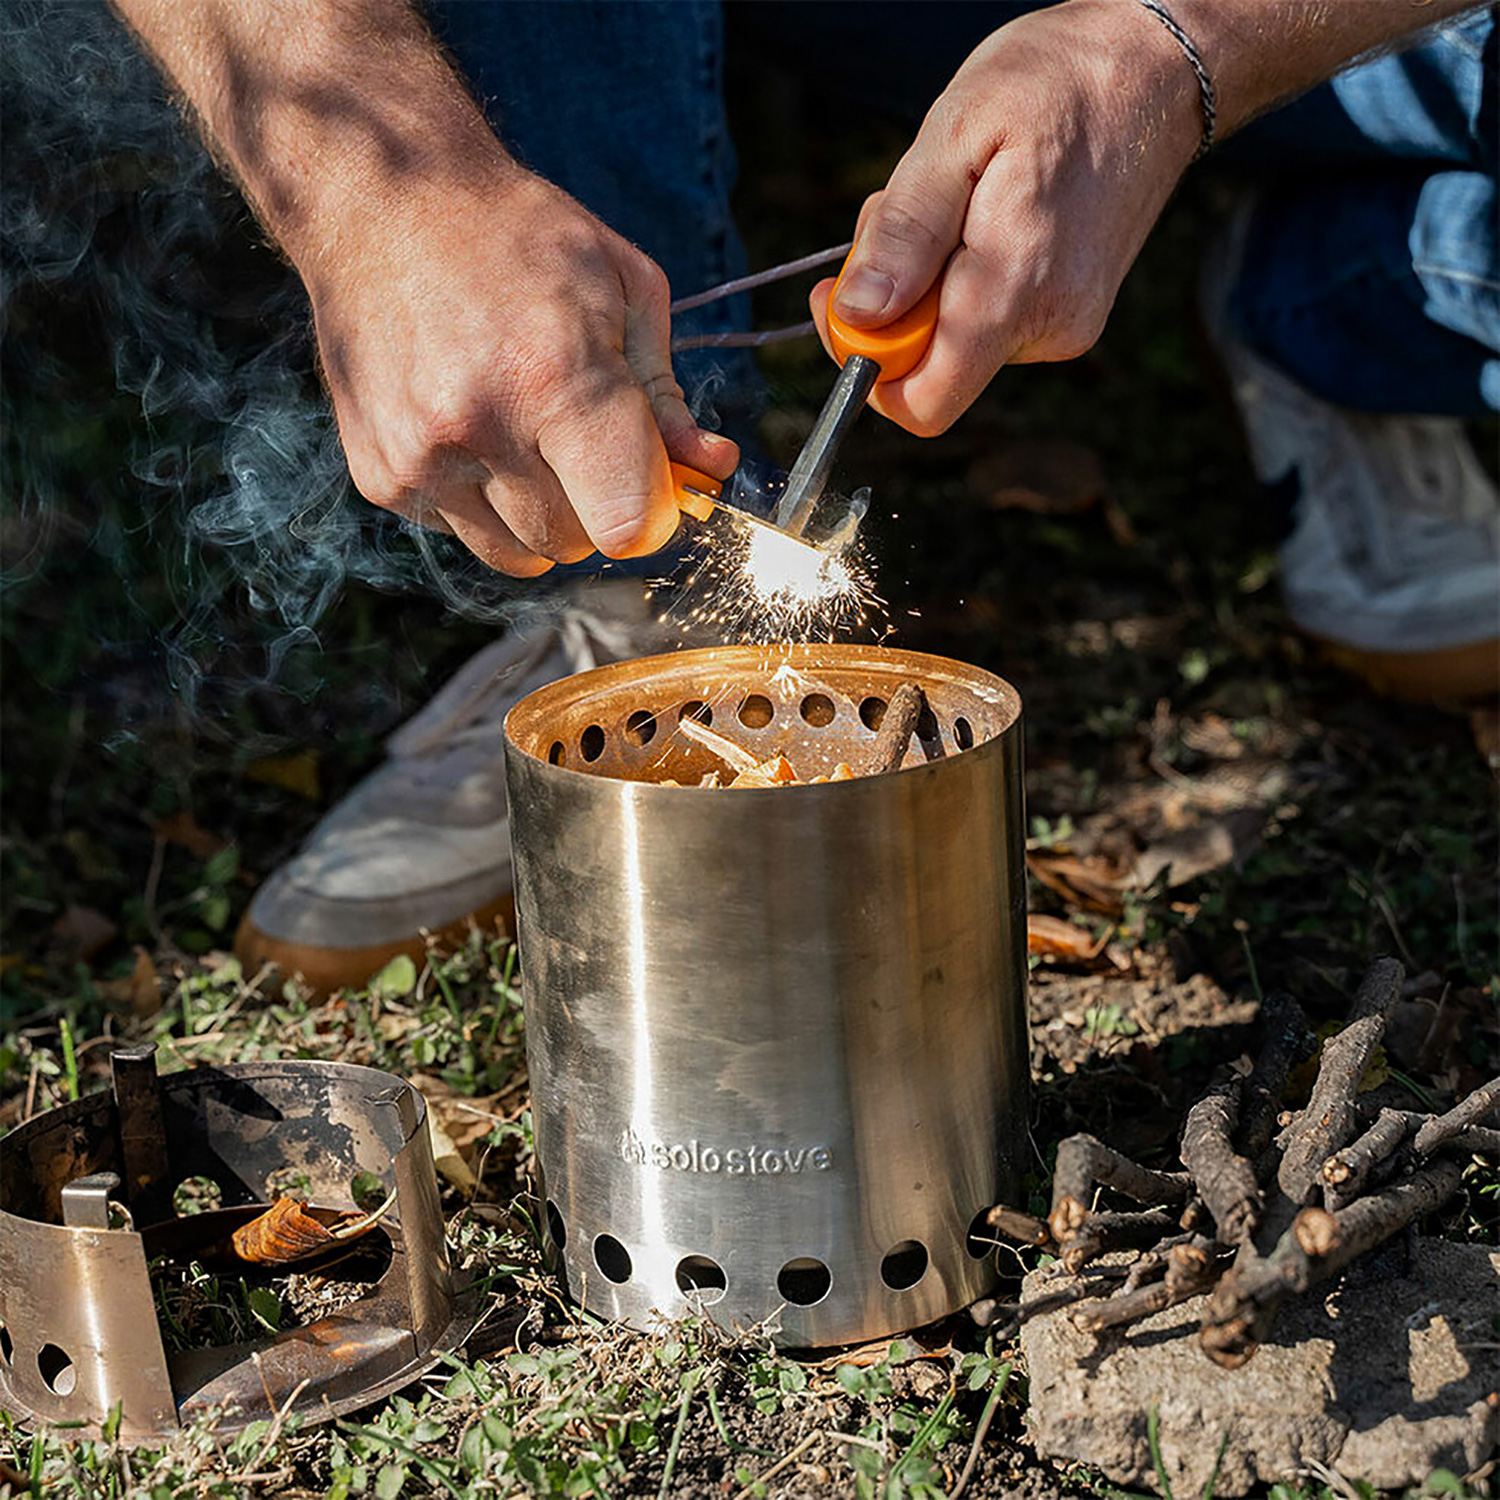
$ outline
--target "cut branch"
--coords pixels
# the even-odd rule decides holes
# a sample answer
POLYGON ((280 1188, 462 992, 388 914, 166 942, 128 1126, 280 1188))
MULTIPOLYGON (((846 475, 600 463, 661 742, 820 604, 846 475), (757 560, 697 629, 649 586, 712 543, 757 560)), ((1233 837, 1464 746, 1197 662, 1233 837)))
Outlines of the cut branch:
POLYGON ((1388 1160, 1400 1147, 1410 1130, 1409 1116, 1404 1112, 1386 1108, 1380 1111, 1375 1122, 1359 1137, 1324 1162, 1321 1175, 1329 1208, 1342 1207, 1359 1194, 1374 1168, 1388 1160))
POLYGON ((1188 1232, 1162 1240, 1159 1244, 1143 1253, 1130 1267, 1122 1291, 1130 1292, 1160 1278, 1165 1272, 1171 1251, 1179 1245, 1190 1243, 1195 1237, 1194 1233, 1188 1232))
POLYGON ((1383 1037, 1387 1018, 1400 998, 1403 968, 1397 960, 1386 958, 1377 960, 1357 992, 1345 1028, 1325 1041, 1317 1078, 1307 1105, 1291 1122, 1281 1136, 1283 1152, 1276 1179, 1281 1192, 1293 1210, 1305 1204, 1318 1180, 1322 1164, 1352 1138, 1359 1122, 1355 1099, 1371 1059, 1383 1037))
POLYGON ((1032 1318, 1045 1315, 1084 1300, 1103 1297, 1108 1287, 1121 1281, 1126 1273, 1126 1268, 1119 1266, 1093 1268, 1074 1278, 1069 1278, 1066 1284, 1053 1287, 1025 1302, 996 1304, 990 1315, 981 1326, 989 1326, 1002 1315, 1007 1318, 996 1338, 1008 1338, 1032 1318))
POLYGON ((1317 1041, 1298 1002, 1286 992, 1274 991, 1266 996, 1261 1009, 1267 1038, 1243 1087, 1239 1127, 1239 1153, 1256 1163, 1271 1143, 1282 1106, 1282 1097, 1290 1071, 1317 1050, 1317 1041))
POLYGON ((1087 1332, 1095 1332, 1145 1317, 1198 1295, 1214 1286, 1224 1272, 1227 1262, 1214 1256, 1212 1242, 1201 1236, 1187 1243, 1176 1245, 1166 1259, 1164 1280, 1154 1284, 1123 1290, 1094 1308, 1081 1309, 1072 1315, 1075 1325, 1087 1332))
MULTIPOLYGON (((1441 1141, 1436 1149, 1485 1154, 1494 1154, 1500 1151, 1500 1129, 1474 1125, 1465 1128, 1441 1141)), ((1407 1122, 1408 1130, 1415 1132, 1434 1120, 1434 1116, 1416 1111, 1395 1111, 1407 1122)))
POLYGON ((1474 1090, 1462 1101, 1446 1113, 1428 1121, 1418 1130, 1412 1147, 1419 1156, 1428 1155, 1442 1144, 1500 1109, 1500 1078, 1496 1078, 1474 1090))
POLYGON ((1088 1216, 1080 1232, 1075 1236, 1061 1255, 1061 1263, 1068 1272, 1075 1273, 1102 1255, 1125 1249, 1150 1247, 1178 1229, 1177 1216, 1167 1212, 1154 1210, 1145 1212, 1096 1213, 1088 1216))
POLYGON ((1048 1220, 1054 1239, 1064 1248, 1081 1232, 1088 1217, 1088 1205, 1096 1186, 1110 1187, 1143 1204, 1180 1203, 1194 1191, 1189 1173, 1168 1173, 1142 1167, 1090 1135, 1082 1134, 1066 1138, 1059 1146, 1055 1165, 1052 1210, 1048 1220))
POLYGON ((1236 1246, 1252 1233, 1263 1206, 1263 1199, 1251 1162, 1234 1152, 1232 1140, 1239 1114, 1241 1084, 1237 1078, 1217 1083, 1189 1111, 1182 1138, 1181 1157, 1215 1223, 1219 1242, 1236 1246))
POLYGON ((1420 1216, 1442 1204, 1459 1188, 1462 1165, 1445 1160, 1378 1193, 1361 1198, 1334 1216, 1312 1208, 1299 1215, 1270 1256, 1235 1265, 1218 1283, 1208 1302, 1200 1335, 1201 1346, 1221 1367, 1236 1368, 1245 1363, 1270 1334, 1284 1301, 1338 1274, 1355 1259, 1395 1235, 1420 1216))
POLYGON ((867 774, 884 774, 898 769, 906 755, 923 710, 927 705, 925 695, 919 685, 903 681, 891 695, 867 764, 867 774))
POLYGON ((1050 1232, 1046 1223, 1030 1215, 1003 1205, 998 1205, 988 1211, 987 1223, 1005 1238, 1035 1248, 1039 1248, 1049 1243, 1051 1238, 1050 1232))
POLYGON ((1441 1143, 1438 1150, 1451 1150, 1480 1155, 1500 1156, 1500 1129, 1471 1126, 1441 1143))

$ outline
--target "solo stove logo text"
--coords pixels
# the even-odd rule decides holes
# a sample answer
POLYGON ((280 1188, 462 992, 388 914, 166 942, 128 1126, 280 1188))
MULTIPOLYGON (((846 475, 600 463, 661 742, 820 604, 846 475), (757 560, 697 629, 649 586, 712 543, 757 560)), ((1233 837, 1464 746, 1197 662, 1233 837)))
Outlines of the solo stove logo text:
POLYGON ((831 1151, 825 1147, 762 1147, 753 1144, 743 1148, 722 1149, 704 1145, 695 1139, 684 1143, 643 1142, 630 1126, 622 1132, 620 1147, 622 1158, 632 1164, 701 1174, 756 1175, 798 1174, 804 1171, 828 1171, 833 1164, 831 1151))

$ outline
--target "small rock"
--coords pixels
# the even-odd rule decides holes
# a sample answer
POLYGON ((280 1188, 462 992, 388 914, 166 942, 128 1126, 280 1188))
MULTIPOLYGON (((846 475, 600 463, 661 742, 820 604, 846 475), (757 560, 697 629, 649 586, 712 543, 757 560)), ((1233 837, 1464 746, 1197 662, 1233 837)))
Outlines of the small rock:
MULTIPOLYGON (((1500 1306, 1500 1253, 1482 1246, 1422 1239, 1406 1274, 1376 1279, 1357 1266, 1325 1292, 1286 1306, 1271 1341, 1238 1371, 1222 1370, 1201 1353, 1197 1340, 1202 1298, 1165 1310, 1123 1332, 1083 1334, 1064 1313, 1034 1319, 1021 1332, 1030 1381, 1029 1433, 1042 1456, 1090 1463, 1120 1484, 1152 1483, 1155 1473, 1147 1436, 1147 1410, 1157 1406, 1160 1453, 1174 1494, 1203 1494, 1227 1432, 1215 1495, 1243 1496, 1257 1483, 1293 1478, 1317 1462, 1345 1477, 1386 1489, 1420 1484, 1438 1466, 1463 1474, 1491 1459, 1500 1440, 1500 1364, 1492 1324, 1500 1306)), ((1027 1279, 1024 1296, 1038 1295, 1049 1283, 1044 1271, 1027 1279)))

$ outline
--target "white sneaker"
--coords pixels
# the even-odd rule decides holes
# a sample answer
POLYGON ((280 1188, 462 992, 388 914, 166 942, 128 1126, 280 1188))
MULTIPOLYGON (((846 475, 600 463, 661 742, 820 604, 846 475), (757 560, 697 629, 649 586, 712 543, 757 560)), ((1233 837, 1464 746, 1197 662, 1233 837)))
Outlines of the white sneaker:
POLYGON ((1259 480, 1294 492, 1293 531, 1281 547, 1281 582, 1289 613, 1300 627, 1326 644, 1336 659, 1396 696, 1433 700, 1470 697, 1500 690, 1500 495, 1480 465, 1457 419, 1363 413, 1335 406, 1311 394, 1239 340, 1228 323, 1227 305, 1248 218, 1242 211, 1225 244, 1210 257, 1201 286, 1205 318, 1230 380, 1259 480))
POLYGON ((511 706, 541 685, 599 664, 648 654, 673 644, 672 634, 655 619, 639 580, 589 581, 571 590, 563 607, 554 606, 473 656, 425 707, 387 739, 388 759, 318 823, 297 855, 270 875, 256 892, 236 935, 236 950, 248 974, 270 963, 286 978, 297 973, 318 993, 363 983, 400 952, 421 958, 425 933, 460 933, 469 923, 514 925, 503 759, 503 719, 511 706))

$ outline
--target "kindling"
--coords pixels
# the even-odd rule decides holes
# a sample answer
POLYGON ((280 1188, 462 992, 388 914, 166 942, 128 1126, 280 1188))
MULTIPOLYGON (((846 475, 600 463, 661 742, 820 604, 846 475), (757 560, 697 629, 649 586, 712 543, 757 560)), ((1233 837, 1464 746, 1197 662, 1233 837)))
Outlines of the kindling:
POLYGON ((628 1126, 622 1133, 620 1147, 622 1159, 636 1165, 703 1174, 748 1175, 777 1175, 829 1170, 833 1164, 831 1151, 826 1147, 764 1147, 754 1144, 741 1148, 720 1148, 704 1145, 695 1139, 675 1144, 659 1141, 646 1143, 628 1126))

